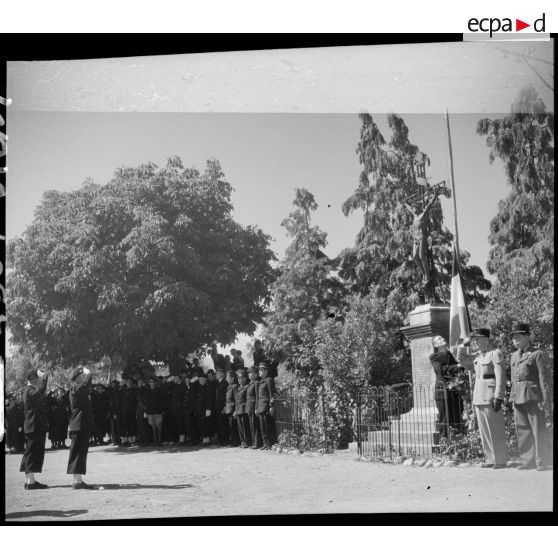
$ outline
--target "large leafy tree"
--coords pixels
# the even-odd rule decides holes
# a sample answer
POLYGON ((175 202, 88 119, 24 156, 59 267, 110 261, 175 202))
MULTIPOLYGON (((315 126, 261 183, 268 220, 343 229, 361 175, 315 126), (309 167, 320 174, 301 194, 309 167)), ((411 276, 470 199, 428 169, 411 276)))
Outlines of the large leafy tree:
POLYGON ((502 160, 511 190, 507 197, 499 202, 497 215, 491 220, 489 240, 491 246, 487 269, 497 277, 496 289, 506 289, 515 284, 521 284, 528 288, 547 288, 553 284, 554 242, 554 115, 549 113, 533 87, 527 87, 521 91, 509 114, 499 119, 482 118, 478 123, 477 132, 486 138, 491 163, 497 158, 502 160))
POLYGON ((311 214, 318 206, 313 195, 305 189, 297 189, 293 203, 294 209, 282 223, 292 240, 279 267, 279 275, 271 288, 272 303, 269 312, 265 315, 263 336, 267 339, 267 346, 272 356, 283 362, 289 371, 298 370, 297 375, 311 374, 319 369, 320 365, 315 352, 316 336, 315 327, 320 319, 325 317, 331 310, 339 307, 343 297, 343 286, 336 275, 337 261, 329 259, 321 250, 327 245, 327 235, 316 226, 311 226, 311 214))
POLYGON ((95 361, 107 356, 129 363, 144 359, 168 360, 179 351, 186 353, 212 342, 231 343, 239 332, 252 333, 261 319, 274 273, 270 262, 275 258, 269 247, 269 237, 257 228, 240 226, 232 217, 231 189, 217 161, 211 159, 203 173, 184 166, 178 157, 173 157, 162 168, 150 163, 134 168, 120 168, 105 186, 88 181, 81 189, 67 193, 50 191, 45 194, 32 223, 9 247, 9 264, 11 271, 8 277, 10 328, 13 344, 30 346, 46 362, 65 364, 86 360, 95 361))

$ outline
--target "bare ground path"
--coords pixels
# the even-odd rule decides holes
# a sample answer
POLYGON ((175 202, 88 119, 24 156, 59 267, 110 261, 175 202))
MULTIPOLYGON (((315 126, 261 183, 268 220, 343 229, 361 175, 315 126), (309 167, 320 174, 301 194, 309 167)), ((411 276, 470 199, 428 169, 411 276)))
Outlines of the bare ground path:
POLYGON ((21 455, 6 455, 6 521, 90 520, 227 515, 350 513, 512 511, 552 511, 552 472, 520 471, 516 469, 496 470, 475 468, 419 468, 396 465, 355 462, 347 450, 319 457, 227 448, 187 449, 176 447, 137 449, 99 447, 90 449, 86 481, 105 490, 72 491, 69 476, 65 474, 68 455, 67 450, 47 451, 43 473, 37 478, 50 486, 49 490, 23 491, 23 474, 19 472, 21 455))

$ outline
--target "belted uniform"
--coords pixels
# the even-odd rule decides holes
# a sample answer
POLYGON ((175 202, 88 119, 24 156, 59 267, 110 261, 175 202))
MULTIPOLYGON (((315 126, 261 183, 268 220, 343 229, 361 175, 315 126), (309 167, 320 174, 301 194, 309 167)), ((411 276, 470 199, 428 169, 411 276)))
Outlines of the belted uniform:
POLYGON ((504 357, 502 352, 497 348, 492 350, 478 353, 474 359, 475 381, 473 396, 473 403, 479 427, 483 449, 487 461, 497 465, 506 465, 508 457, 506 441, 504 413, 501 408, 497 413, 492 406, 493 399, 503 399, 505 388, 505 370, 503 365, 504 357))
POLYGON ((552 401, 550 373, 546 357, 544 353, 529 346, 525 351, 518 350, 511 355, 511 385, 510 402, 514 402, 514 414, 519 451, 524 464, 540 466, 551 464, 552 453, 547 435, 544 411, 538 408, 539 403, 552 401))

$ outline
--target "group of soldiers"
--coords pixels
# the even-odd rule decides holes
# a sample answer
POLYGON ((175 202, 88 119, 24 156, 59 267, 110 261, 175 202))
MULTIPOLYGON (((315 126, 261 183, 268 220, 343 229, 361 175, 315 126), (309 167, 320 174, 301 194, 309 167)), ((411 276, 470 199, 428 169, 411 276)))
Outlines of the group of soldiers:
POLYGON ((46 396, 48 375, 33 369, 26 374, 27 384, 22 393, 23 414, 16 417, 17 405, 13 406, 14 413, 8 415, 9 448, 12 443, 16 448, 23 433, 25 445, 20 471, 26 475, 25 490, 45 489, 47 485, 37 481, 33 475, 42 472, 47 431, 54 449, 65 446, 67 432, 71 440, 67 473, 73 475, 73 489, 93 488, 81 478, 86 472, 88 446, 108 443, 129 446, 170 443, 198 445, 216 443, 244 448, 270 450, 276 436, 273 419, 275 394, 274 366, 266 360, 260 342, 256 341, 253 367, 245 367, 240 351, 232 350, 233 359, 229 359, 213 350, 211 354, 215 367, 205 372, 197 359, 179 366, 174 363, 166 379, 154 375, 146 379, 135 374, 120 381, 115 380, 108 386, 101 383, 93 384, 91 371, 84 367, 75 368, 71 373, 69 390, 57 389, 46 396))
MULTIPOLYGON (((448 348, 446 341, 440 335, 433 338, 434 353, 429 357, 438 379, 445 380, 467 370, 474 372, 474 383, 472 400, 486 462, 482 466, 500 470, 507 467, 508 455, 503 408, 506 384, 506 371, 504 353, 492 343, 490 330, 486 328, 477 328, 458 346, 455 358, 448 348)), ((545 410, 549 410, 552 403, 552 381, 551 372, 545 353, 533 347, 529 323, 515 323, 511 332, 513 344, 516 350, 510 357, 511 389, 508 402, 513 404, 518 447, 522 462, 518 468, 545 471, 552 463, 552 449, 546 426, 545 410)), ((448 412, 451 421, 452 407, 458 407, 448 396, 448 412)), ((439 404, 440 415, 445 413, 439 404)))

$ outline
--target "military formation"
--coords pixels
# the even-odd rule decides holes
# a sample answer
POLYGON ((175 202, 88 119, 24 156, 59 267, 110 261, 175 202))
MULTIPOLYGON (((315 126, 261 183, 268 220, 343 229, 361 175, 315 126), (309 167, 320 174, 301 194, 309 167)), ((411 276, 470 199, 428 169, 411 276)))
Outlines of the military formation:
POLYGON ((92 486, 83 482, 89 446, 109 444, 122 447, 157 446, 172 444, 203 446, 214 444, 251 449, 269 450, 276 439, 273 417, 276 392, 273 365, 266 360, 260 341, 255 341, 254 364, 249 370, 244 364, 241 352, 233 349, 231 359, 213 350, 211 354, 215 368, 205 372, 196 357, 190 362, 184 359, 170 367, 170 376, 162 377, 153 375, 147 378, 134 374, 106 385, 102 383, 92 383, 92 373, 86 368, 75 368, 70 375, 70 389, 66 391, 58 387, 46 395, 48 376, 34 369, 27 374, 27 384, 21 395, 21 406, 14 397, 8 402, 7 425, 7 445, 13 453, 25 447, 20 470, 26 475, 24 489, 29 490, 48 488, 46 484, 36 481, 35 474, 42 472, 47 432, 53 449, 66 448, 67 435, 71 439, 67 473, 73 476, 73 489, 86 489, 92 486))
MULTIPOLYGON (((433 338, 434 353, 429 357, 437 378, 444 381, 470 369, 474 375, 472 402, 486 461, 482 466, 486 468, 503 469, 507 467, 508 455, 504 416, 505 394, 507 381, 505 355, 492 341, 490 329, 478 328, 473 330, 469 337, 465 338, 457 349, 456 357, 449 351, 445 340, 440 335, 433 338)), ((545 353, 533 346, 529 323, 515 323, 511 331, 512 341, 516 351, 511 354, 509 361, 511 389, 508 402, 513 405, 518 447, 522 462, 517 469, 534 469, 544 472, 552 463, 552 444, 546 428, 545 410, 550 410, 552 399, 552 375, 545 353)), ((448 390, 447 411, 451 417, 460 407, 448 390)), ((446 422, 445 407, 437 400, 442 422, 446 422)))

